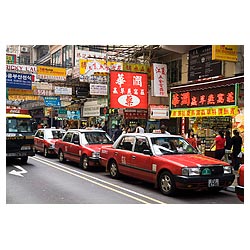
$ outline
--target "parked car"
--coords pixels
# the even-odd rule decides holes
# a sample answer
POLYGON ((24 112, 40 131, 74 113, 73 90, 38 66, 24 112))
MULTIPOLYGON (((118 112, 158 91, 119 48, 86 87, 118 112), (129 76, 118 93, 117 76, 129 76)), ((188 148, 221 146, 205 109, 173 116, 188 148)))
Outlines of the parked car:
POLYGON ((43 153, 45 157, 47 157, 52 154, 55 154, 54 147, 55 143, 59 138, 60 140, 66 131, 62 129, 50 128, 41 128, 36 131, 34 138, 34 146, 35 152, 39 151, 43 153))
POLYGON ((238 171, 237 184, 235 187, 235 191, 239 199, 243 202, 244 202, 244 164, 241 164, 238 171))
POLYGON ((183 137, 175 135, 160 134, 146 133, 142 134, 134 133, 122 134, 115 142, 112 146, 102 148, 100 154, 100 162, 110 174, 112 178, 118 178, 121 174, 129 176, 149 182, 154 183, 164 195, 174 195, 178 189, 203 190, 212 190, 217 192, 233 183, 235 177, 232 166, 225 162, 202 155, 186 141, 183 137))
POLYGON ((84 170, 88 170, 94 166, 100 165, 99 162, 100 148, 104 145, 111 145, 114 143, 106 132, 102 130, 82 129, 69 129, 65 134, 63 138, 55 143, 55 150, 58 156, 60 162, 64 162, 68 160, 78 163, 84 170))

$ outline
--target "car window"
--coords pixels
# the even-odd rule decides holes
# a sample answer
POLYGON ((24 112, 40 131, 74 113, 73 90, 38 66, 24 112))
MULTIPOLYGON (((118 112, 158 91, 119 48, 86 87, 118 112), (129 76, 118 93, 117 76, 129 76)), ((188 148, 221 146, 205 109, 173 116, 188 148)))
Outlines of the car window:
POLYGON ((73 136, 72 143, 80 144, 79 134, 74 134, 73 136))
POLYGON ((63 139, 63 141, 67 142, 71 142, 72 137, 74 133, 73 132, 70 132, 66 133, 66 134, 63 139))
POLYGON ((113 143, 110 137, 104 132, 92 131, 94 132, 85 132, 84 135, 85 133, 85 138, 88 144, 113 144, 113 143))
POLYGON ((144 150, 150 150, 150 147, 148 142, 146 138, 136 138, 136 140, 134 152, 143 153, 144 150))
POLYGON ((118 150, 119 149, 125 150, 132 151, 134 139, 135 138, 126 136, 122 138, 122 139, 117 146, 118 150))
POLYGON ((151 140, 153 147, 154 150, 157 155, 166 154, 174 154, 172 153, 179 154, 183 154, 198 153, 198 151, 189 144, 184 138, 180 137, 154 137, 156 138, 151 138, 151 140))

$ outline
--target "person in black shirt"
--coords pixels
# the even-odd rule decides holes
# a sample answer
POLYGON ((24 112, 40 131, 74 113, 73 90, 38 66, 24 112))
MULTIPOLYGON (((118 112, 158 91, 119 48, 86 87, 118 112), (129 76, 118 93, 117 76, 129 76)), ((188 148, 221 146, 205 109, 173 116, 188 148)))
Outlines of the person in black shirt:
POLYGON ((225 136, 226 140, 225 149, 225 161, 229 163, 230 154, 231 154, 232 145, 232 141, 231 134, 229 130, 226 130, 225 136))
POLYGON ((237 130, 234 130, 233 132, 234 136, 232 138, 232 149, 233 163, 234 169, 236 172, 239 168, 240 163, 240 159, 239 154, 241 153, 242 139, 237 130))
POLYGON ((113 138, 112 138, 114 142, 116 141, 118 137, 122 134, 122 130, 119 125, 116 125, 115 132, 114 130, 113 138))

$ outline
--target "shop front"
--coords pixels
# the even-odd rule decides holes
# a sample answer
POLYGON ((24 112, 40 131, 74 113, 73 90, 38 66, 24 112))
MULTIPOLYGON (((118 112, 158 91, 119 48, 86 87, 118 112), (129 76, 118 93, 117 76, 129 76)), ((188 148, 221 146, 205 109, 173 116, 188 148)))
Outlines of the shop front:
POLYGON ((208 82, 175 87, 171 88, 171 118, 178 118, 187 123, 183 124, 181 134, 186 134, 188 128, 192 128, 197 136, 201 152, 206 155, 213 156, 214 151, 211 152, 210 148, 216 136, 220 130, 225 132, 228 128, 231 132, 238 126, 243 127, 240 131, 243 138, 244 134, 244 120, 242 118, 242 114, 244 107, 240 106, 238 101, 240 88, 244 81, 244 77, 235 77, 231 78, 208 82), (241 121, 236 125, 236 120, 241 121))

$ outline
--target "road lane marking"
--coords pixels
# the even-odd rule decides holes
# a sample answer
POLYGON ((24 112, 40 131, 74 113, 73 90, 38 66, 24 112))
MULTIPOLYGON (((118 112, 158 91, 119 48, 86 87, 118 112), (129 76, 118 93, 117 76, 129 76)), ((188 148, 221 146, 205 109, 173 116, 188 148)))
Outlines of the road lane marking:
POLYGON ((23 177, 25 177, 21 174, 26 174, 28 171, 21 167, 22 166, 16 165, 11 165, 14 167, 19 169, 20 171, 13 170, 8 173, 10 174, 18 176, 23 177))
POLYGON ((70 168, 47 160, 39 157, 37 157, 35 156, 30 159, 36 160, 42 163, 47 164, 50 166, 63 171, 69 173, 73 175, 81 178, 98 185, 111 190, 119 193, 129 197, 133 199, 139 200, 139 201, 147 204, 151 204, 147 202, 125 193, 114 189, 110 187, 108 187, 97 182, 96 181, 98 181, 110 186, 112 186, 119 189, 133 194, 148 200, 153 201, 160 204, 168 204, 163 202, 145 195, 139 193, 134 191, 117 185, 103 180, 93 176, 86 174, 70 168), (95 181, 93 181, 87 178, 91 178, 95 180, 95 181), (83 175, 84 177, 77 175, 78 174, 83 175), (77 174, 71 173, 73 172, 77 173, 77 174), (52 165, 50 164, 54 164, 54 166, 52 165), (68 170, 70 171, 72 172, 68 172, 68 170))

